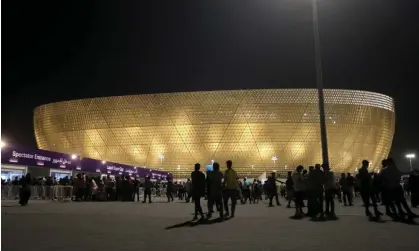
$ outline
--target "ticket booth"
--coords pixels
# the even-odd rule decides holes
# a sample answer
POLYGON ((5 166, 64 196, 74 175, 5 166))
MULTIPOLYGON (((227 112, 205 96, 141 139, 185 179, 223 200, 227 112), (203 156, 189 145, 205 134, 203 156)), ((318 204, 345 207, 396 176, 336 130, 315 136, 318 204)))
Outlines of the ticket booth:
POLYGON ((107 178, 108 175, 109 175, 109 177, 113 180, 115 180, 115 175, 109 174, 105 174, 101 174, 101 179, 107 178))
POLYGON ((19 179, 26 175, 27 171, 27 166, 13 165, 5 164, 1 164, 1 179, 6 180, 6 181, 9 180, 13 181, 16 177, 19 179))
POLYGON ((70 170, 51 169, 50 170, 50 176, 57 179, 58 180, 68 177, 66 178, 70 178, 72 175, 72 171, 70 170))

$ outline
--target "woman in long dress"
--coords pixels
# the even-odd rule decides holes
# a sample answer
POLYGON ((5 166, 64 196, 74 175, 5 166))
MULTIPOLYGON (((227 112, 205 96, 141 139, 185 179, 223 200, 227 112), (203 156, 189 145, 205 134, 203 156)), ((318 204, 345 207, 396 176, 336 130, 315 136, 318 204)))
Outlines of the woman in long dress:
POLYGON ((21 187, 19 195, 20 199, 19 202, 22 206, 26 206, 28 203, 29 199, 31 195, 31 180, 32 182, 31 174, 29 173, 22 179, 21 186, 21 187))

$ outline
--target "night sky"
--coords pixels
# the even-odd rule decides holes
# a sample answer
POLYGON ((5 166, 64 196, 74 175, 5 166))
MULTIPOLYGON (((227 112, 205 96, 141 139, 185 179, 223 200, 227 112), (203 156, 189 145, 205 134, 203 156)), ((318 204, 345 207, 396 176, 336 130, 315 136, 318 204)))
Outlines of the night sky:
MULTIPOLYGON (((311 2, 307 0, 207 1, 92 1, 33 1, 26 3, 15 1, 2 1, 2 120, 1 131, 3 141, 36 148, 33 130, 33 109, 39 105, 51 102, 92 97, 162 92, 258 88, 315 88, 315 73, 311 2)), ((395 98, 397 120, 392 156, 400 161, 398 165, 407 167, 408 163, 403 157, 406 152, 419 152, 418 107, 417 93, 419 89, 419 0, 396 1, 392 0, 319 0, 319 20, 325 88, 359 89, 384 93, 395 98)))

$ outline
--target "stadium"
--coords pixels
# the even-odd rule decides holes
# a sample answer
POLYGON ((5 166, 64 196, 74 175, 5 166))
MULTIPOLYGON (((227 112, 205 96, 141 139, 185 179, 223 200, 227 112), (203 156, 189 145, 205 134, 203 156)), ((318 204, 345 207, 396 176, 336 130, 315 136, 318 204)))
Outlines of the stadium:
MULTIPOLYGON (((203 169, 214 161, 219 162, 223 168, 226 160, 231 159, 234 167, 240 175, 257 177, 263 173, 274 171, 285 173, 300 164, 307 166, 321 162, 321 152, 317 89, 258 89, 248 90, 187 92, 104 97, 60 102, 42 105, 34 110, 34 128, 37 144, 40 149, 78 155, 90 158, 159 169, 174 173, 174 177, 183 178, 189 176, 194 164, 200 162, 203 169)), ((334 172, 354 172, 364 158, 371 161, 371 169, 378 169, 383 158, 387 157, 391 147, 395 126, 395 111, 393 99, 383 94, 354 90, 326 89, 325 94, 325 104, 330 164, 334 172)))

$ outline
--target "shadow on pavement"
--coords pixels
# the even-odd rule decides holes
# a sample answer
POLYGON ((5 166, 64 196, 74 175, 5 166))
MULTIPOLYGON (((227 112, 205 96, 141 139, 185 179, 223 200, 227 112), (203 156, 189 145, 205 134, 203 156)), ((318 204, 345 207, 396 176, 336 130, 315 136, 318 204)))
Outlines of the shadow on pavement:
POLYGON ((322 217, 324 218, 318 217, 314 217, 316 218, 310 218, 310 221, 315 222, 323 222, 336 221, 340 219, 337 217, 322 217))
POLYGON ((190 227, 194 227, 200 225, 211 225, 217 223, 222 223, 232 218, 230 216, 229 218, 225 218, 222 222, 220 218, 218 218, 207 220, 206 219, 197 221, 188 221, 170 226, 166 227, 165 230, 176 229, 174 228, 190 227))
POLYGON ((415 220, 411 219, 407 219, 407 220, 398 221, 394 221, 392 222, 400 223, 408 225, 419 226, 419 222, 418 224, 415 220))

